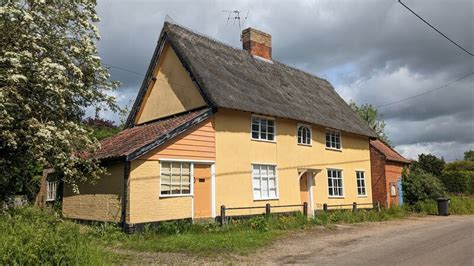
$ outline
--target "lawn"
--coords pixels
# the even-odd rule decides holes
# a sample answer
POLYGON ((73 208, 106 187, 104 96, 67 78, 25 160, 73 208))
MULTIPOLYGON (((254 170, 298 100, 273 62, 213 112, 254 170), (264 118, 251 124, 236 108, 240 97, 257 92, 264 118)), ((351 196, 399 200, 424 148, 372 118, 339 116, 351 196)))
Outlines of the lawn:
MULTIPOLYGON (((353 223, 379 221, 383 221, 402 218, 406 216, 420 213, 425 214, 436 214, 436 203, 431 201, 404 208, 394 208, 383 210, 379 212, 371 210, 359 210, 353 214, 350 210, 338 210, 325 213, 319 211, 314 219, 308 219, 300 214, 287 216, 275 215, 266 218, 261 216, 243 220, 231 220, 228 225, 221 227, 217 224, 192 224, 185 222, 165 222, 155 227, 146 226, 143 232, 132 235, 125 235, 115 224, 79 225, 69 221, 63 221, 55 212, 42 211, 32 208, 26 208, 0 214, 0 265, 21 264, 58 264, 105 265, 121 262, 123 257, 112 250, 117 249, 123 250, 155 252, 172 252, 191 253, 198 256, 206 256, 220 254, 250 254, 260 248, 268 245, 280 237, 298 230, 308 230, 317 225, 328 226, 339 223, 353 223)), ((460 196, 451 196, 450 214, 474 214, 474 197, 460 196)))

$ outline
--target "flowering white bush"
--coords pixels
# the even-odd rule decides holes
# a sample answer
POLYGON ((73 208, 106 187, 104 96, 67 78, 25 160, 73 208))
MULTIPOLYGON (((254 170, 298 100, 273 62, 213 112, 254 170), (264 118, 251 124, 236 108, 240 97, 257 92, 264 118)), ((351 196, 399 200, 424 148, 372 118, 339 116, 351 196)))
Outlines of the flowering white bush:
POLYGON ((0 168, 0 200, 12 193, 23 192, 33 176, 38 174, 42 168, 51 167, 63 175, 63 181, 71 185, 77 191, 77 184, 94 180, 105 170, 94 161, 77 156, 83 152, 91 152, 98 148, 98 143, 84 127, 81 123, 84 109, 91 106, 118 110, 115 99, 107 93, 117 88, 117 83, 109 81, 109 71, 102 67, 95 44, 100 38, 95 22, 99 20, 95 10, 96 1, 56 1, 22 0, 0 4, 0 168))

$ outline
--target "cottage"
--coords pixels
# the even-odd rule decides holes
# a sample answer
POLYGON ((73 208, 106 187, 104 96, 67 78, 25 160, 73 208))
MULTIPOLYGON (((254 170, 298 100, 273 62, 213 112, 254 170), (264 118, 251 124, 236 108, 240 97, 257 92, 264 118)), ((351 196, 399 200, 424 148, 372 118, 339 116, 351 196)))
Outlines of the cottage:
POLYGON ((371 140, 370 143, 371 170, 372 176, 372 198, 374 202, 378 202, 386 207, 402 205, 403 199, 401 180, 403 169, 409 165, 410 161, 406 159, 387 144, 379 140, 371 140))
MULTIPOLYGON (((285 205, 299 205, 307 201, 310 212, 322 208, 323 204, 372 204, 370 155, 369 140, 377 136, 350 108, 327 81, 273 60, 270 35, 251 28, 242 31, 243 50, 234 48, 175 24, 166 22, 164 26, 147 72, 124 130, 117 135, 102 141, 102 148, 93 156, 101 160, 111 174, 103 176, 96 185, 82 185, 77 196, 66 186, 63 199, 63 216, 75 219, 124 222, 126 226, 176 219, 211 219, 219 215, 219 207, 265 206, 269 202, 276 212, 298 211, 301 207, 281 207, 285 205)), ((227 215, 249 215, 262 213, 263 209, 228 210, 227 215)))

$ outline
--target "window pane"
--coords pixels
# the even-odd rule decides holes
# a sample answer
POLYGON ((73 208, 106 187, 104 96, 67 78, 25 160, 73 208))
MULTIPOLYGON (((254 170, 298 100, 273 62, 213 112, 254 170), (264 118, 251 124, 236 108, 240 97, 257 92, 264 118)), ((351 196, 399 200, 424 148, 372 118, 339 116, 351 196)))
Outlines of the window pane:
POLYGON ((268 126, 273 127, 274 127, 274 121, 272 120, 267 120, 267 122, 268 126))
POLYGON ((275 140, 274 139, 274 135, 273 134, 269 134, 267 139, 271 141, 275 140))
POLYGON ((257 199, 261 198, 261 194, 260 189, 254 189, 254 198, 257 199))
POLYGON ((252 138, 257 139, 259 138, 259 133, 257 132, 252 132, 252 138))

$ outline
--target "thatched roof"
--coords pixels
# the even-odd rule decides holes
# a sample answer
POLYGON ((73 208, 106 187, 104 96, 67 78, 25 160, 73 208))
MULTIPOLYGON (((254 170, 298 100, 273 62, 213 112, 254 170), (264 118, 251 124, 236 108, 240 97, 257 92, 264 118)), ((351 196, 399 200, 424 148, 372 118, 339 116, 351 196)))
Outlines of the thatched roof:
POLYGON ((194 79, 204 98, 211 107, 220 107, 227 108, 283 118, 287 118, 371 137, 377 137, 371 128, 363 121, 359 117, 337 93, 328 81, 276 61, 268 62, 251 56, 247 51, 234 48, 174 24, 166 22, 162 31, 160 39, 145 79, 129 118, 127 126, 132 127, 134 118, 150 81, 152 69, 156 64, 163 43, 168 40, 187 70, 194 79))

